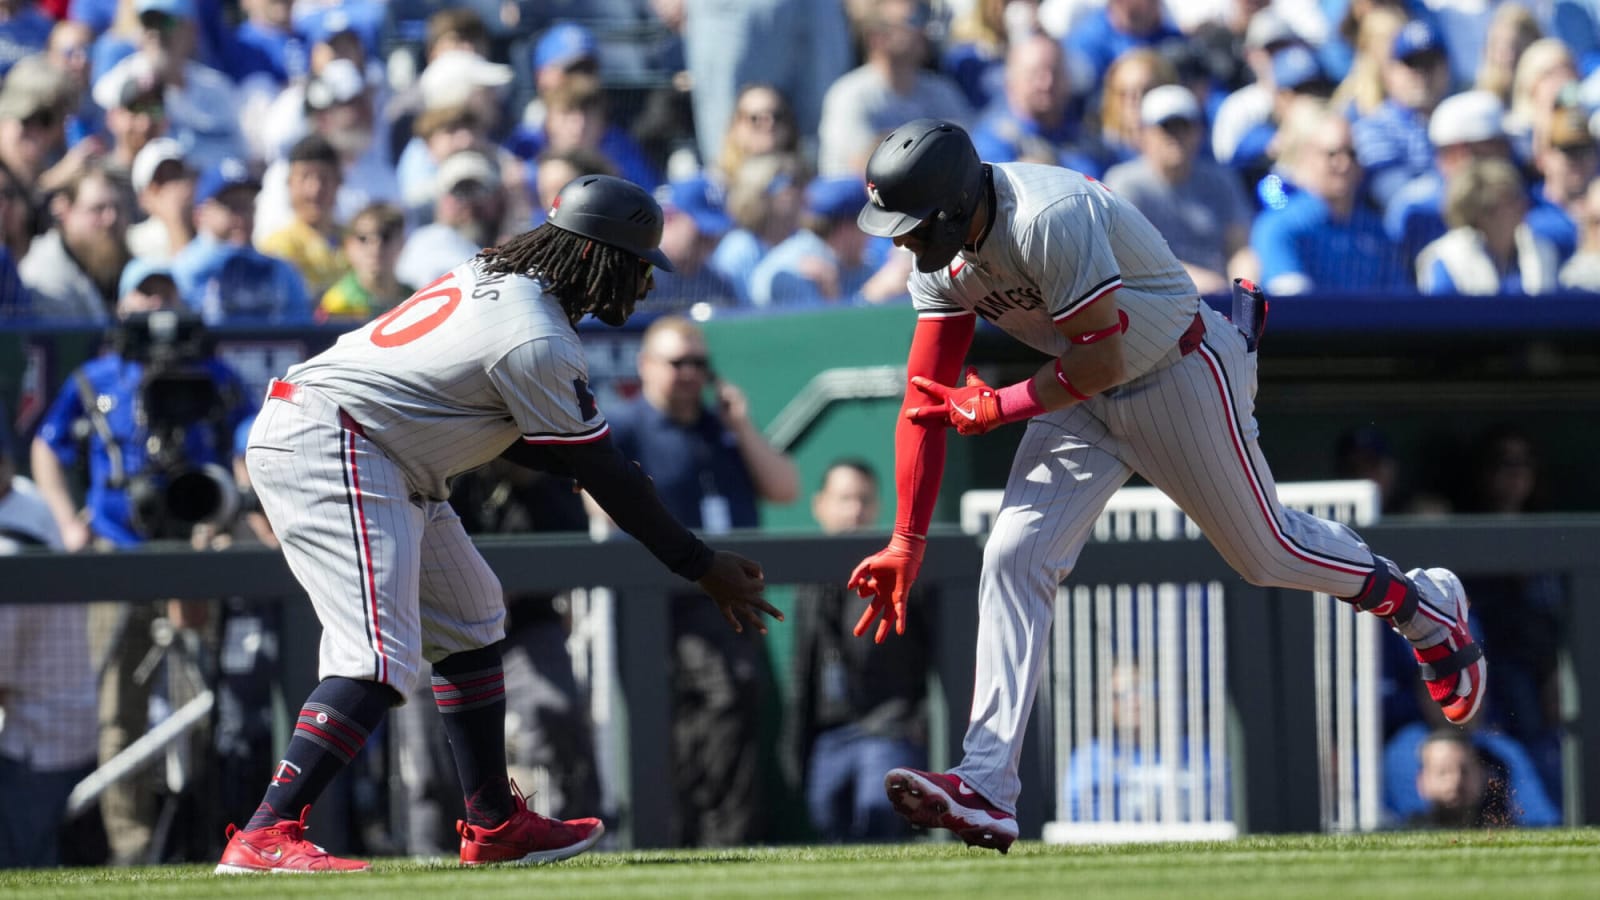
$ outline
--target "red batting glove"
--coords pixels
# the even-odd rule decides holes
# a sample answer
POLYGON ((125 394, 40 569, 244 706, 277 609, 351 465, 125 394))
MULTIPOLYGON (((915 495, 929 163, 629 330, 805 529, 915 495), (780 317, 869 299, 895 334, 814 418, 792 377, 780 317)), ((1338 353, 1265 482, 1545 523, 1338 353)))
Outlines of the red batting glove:
POLYGON ((938 405, 907 409, 906 417, 920 424, 929 425, 943 419, 963 435, 969 436, 982 434, 1004 422, 997 392, 978 376, 975 368, 969 367, 966 373, 966 387, 948 387, 921 376, 913 376, 910 382, 912 386, 941 401, 938 405))
POLYGON ((896 531, 887 548, 863 560, 856 568, 847 583, 847 588, 855 591, 863 598, 871 601, 852 631, 858 637, 866 634, 874 619, 881 617, 874 640, 877 644, 884 642, 892 623, 896 634, 903 635, 905 631, 907 597, 919 571, 926 545, 926 538, 896 531))

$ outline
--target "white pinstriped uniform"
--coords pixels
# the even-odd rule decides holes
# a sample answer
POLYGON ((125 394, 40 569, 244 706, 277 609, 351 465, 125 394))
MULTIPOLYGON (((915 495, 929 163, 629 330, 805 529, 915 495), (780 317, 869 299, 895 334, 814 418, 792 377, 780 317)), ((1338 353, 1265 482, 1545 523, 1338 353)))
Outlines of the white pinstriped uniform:
POLYGON ((911 292, 921 318, 980 314, 1019 340, 1053 357, 1068 347, 1055 325, 1111 291, 1130 322, 1123 338, 1128 381, 1093 398, 1029 420, 1012 466, 1000 511, 986 546, 981 580, 975 693, 962 764, 952 771, 993 803, 1013 813, 1021 786, 1017 771, 1023 736, 1044 664, 1057 586, 1068 576, 1103 506, 1135 471, 1168 494, 1200 527, 1226 560, 1249 582, 1351 596, 1374 569, 1374 556, 1353 530, 1279 506, 1252 413, 1257 362, 1230 321, 1204 304, 1163 238, 1136 209, 1081 173, 1054 167, 1001 163, 993 166, 996 210, 991 230, 977 253, 963 250, 945 271, 911 276, 911 292), (1199 312, 1207 329, 1202 344, 1185 356, 1176 344, 1199 312))
POLYGON ((252 482, 295 575, 307 591, 323 625, 319 675, 377 680, 408 696, 421 663, 490 644, 504 636, 504 608, 499 582, 468 538, 446 500, 449 478, 490 461, 518 439, 537 444, 595 441, 609 430, 587 389, 587 367, 580 343, 559 303, 528 278, 484 273, 470 260, 412 296, 408 303, 339 339, 330 349, 290 369, 284 380, 296 386, 294 401, 268 399, 251 431, 246 456, 252 482), (343 425, 341 412, 358 426, 343 425))

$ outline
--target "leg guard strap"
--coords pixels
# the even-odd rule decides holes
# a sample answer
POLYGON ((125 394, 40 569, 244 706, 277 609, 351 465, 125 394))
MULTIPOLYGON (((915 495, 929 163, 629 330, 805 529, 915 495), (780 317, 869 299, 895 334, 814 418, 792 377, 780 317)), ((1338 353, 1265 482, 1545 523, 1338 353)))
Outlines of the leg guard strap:
POLYGON ((1465 645, 1443 658, 1429 662, 1419 660, 1419 670, 1424 681, 1432 682, 1451 677, 1483 657, 1481 646, 1474 642, 1465 645))
POLYGON ((1375 557, 1376 566, 1360 593, 1347 599, 1359 610, 1371 613, 1400 625, 1408 624, 1417 611, 1419 596, 1415 585, 1397 570, 1392 562, 1382 557, 1375 557))

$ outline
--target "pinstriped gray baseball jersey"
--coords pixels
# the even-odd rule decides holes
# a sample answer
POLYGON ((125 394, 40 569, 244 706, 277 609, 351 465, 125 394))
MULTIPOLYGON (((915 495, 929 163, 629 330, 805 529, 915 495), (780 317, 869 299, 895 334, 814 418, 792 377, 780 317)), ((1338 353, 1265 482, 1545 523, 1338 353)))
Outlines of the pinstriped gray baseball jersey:
POLYGON ((1067 350, 1068 344, 1055 325, 1113 289, 1130 322, 1124 337, 1124 359, 1130 378, 1149 370, 1167 355, 1193 319, 1199 305, 1198 291, 1159 233, 1134 207, 1083 173, 1058 167, 1008 163, 992 165, 996 207, 991 228, 976 253, 964 249, 945 270, 929 274, 914 272, 909 285, 918 316, 942 316, 975 312, 1031 347, 1054 358, 1067 350))
POLYGON ((530 278, 483 271, 477 260, 470 260, 418 291, 403 305, 341 338, 326 351, 289 370, 285 380, 322 391, 364 427, 368 436, 400 466, 415 491, 435 500, 448 496, 448 478, 489 462, 519 438, 534 443, 592 442, 609 429, 587 388, 587 366, 580 342, 559 302, 530 278))

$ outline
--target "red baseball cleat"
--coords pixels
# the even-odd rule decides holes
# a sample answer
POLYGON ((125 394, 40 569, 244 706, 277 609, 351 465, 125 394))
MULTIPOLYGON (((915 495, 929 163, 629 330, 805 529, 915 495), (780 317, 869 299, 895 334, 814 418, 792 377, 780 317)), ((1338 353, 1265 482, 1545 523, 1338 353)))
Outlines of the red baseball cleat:
POLYGON ((538 864, 564 860, 590 849, 604 833, 604 824, 597 817, 563 821, 543 816, 528 809, 522 795, 513 785, 515 810, 509 819, 493 829, 477 826, 458 820, 456 830, 461 837, 460 860, 463 866, 499 863, 520 864, 538 864))
POLYGON ((1413 648, 1421 673, 1432 699, 1440 705, 1446 718, 1454 724, 1465 724, 1475 716, 1485 696, 1487 664, 1480 646, 1473 639, 1468 628, 1469 602, 1459 578, 1447 569, 1432 568, 1425 570, 1414 570, 1407 575, 1414 581, 1428 580, 1442 592, 1450 605, 1445 611, 1453 615, 1446 640, 1429 648, 1413 648))
POLYGON ((980 846, 1006 853, 1019 834, 1014 816, 999 809, 969 787, 957 776, 896 767, 886 774, 884 785, 895 811, 913 825, 925 828, 943 828, 953 831, 969 846, 980 846))
POLYGON ((371 870, 370 863, 336 857, 304 838, 305 819, 311 807, 305 806, 298 820, 284 819, 271 826, 245 831, 230 824, 225 832, 229 840, 214 874, 299 874, 321 872, 350 872, 371 870))

